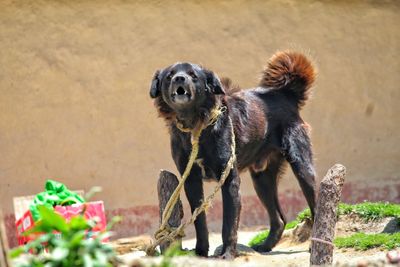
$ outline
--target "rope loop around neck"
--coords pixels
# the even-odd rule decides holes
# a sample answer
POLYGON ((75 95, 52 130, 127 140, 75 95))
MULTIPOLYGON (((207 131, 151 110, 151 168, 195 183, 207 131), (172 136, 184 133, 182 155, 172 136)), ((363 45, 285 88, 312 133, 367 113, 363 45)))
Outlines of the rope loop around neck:
POLYGON ((201 123, 203 122, 197 122, 196 126, 193 128, 184 127, 181 121, 176 120, 176 127, 182 132, 188 133, 192 133, 193 136, 195 132, 200 130, 201 131, 208 127, 209 126, 214 125, 218 122, 219 116, 225 112, 227 108, 226 106, 218 105, 216 105, 211 109, 207 122, 201 123))

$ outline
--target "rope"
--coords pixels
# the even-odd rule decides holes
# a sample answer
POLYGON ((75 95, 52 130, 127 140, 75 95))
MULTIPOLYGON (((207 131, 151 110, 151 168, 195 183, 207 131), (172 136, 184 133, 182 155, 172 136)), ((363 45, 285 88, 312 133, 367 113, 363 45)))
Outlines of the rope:
POLYGON ((323 243, 331 246, 334 247, 334 244, 332 242, 317 238, 313 237, 315 238, 311 238, 311 242, 312 241, 323 243))
POLYGON ((174 229, 168 226, 168 221, 172 213, 173 208, 177 202, 184 183, 189 175, 196 159, 198 155, 199 147, 199 139, 203 130, 217 122, 218 118, 226 109, 226 107, 216 107, 211 110, 210 116, 207 123, 200 123, 193 129, 184 128, 181 123, 177 123, 177 128, 183 132, 190 132, 192 135, 192 150, 184 172, 182 176, 179 180, 179 183, 166 205, 162 215, 161 224, 155 235, 155 242, 147 247, 146 251, 148 255, 154 255, 157 246, 166 241, 172 242, 178 237, 184 237, 184 230, 188 225, 192 224, 201 213, 207 211, 210 206, 213 199, 224 183, 230 172, 236 160, 236 156, 235 151, 236 151, 235 136, 232 122, 230 117, 228 116, 231 130, 231 155, 219 180, 212 193, 203 201, 201 205, 194 210, 190 219, 190 220, 182 224, 178 227, 174 229))

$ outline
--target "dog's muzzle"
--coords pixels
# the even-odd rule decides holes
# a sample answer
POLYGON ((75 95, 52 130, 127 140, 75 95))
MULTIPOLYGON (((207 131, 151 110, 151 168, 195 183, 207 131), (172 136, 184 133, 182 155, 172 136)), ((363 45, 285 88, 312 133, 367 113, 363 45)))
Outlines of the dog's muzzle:
POLYGON ((175 75, 172 80, 171 83, 171 99, 174 103, 179 104, 184 104, 189 103, 192 99, 193 94, 191 88, 192 87, 189 80, 187 76, 181 75, 175 75))

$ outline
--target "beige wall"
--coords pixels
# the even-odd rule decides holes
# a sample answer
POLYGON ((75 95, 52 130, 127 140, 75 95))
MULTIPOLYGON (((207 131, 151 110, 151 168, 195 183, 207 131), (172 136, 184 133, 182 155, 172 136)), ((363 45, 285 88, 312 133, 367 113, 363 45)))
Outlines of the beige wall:
MULTIPOLYGON (((260 69, 275 50, 293 48, 309 52, 318 66, 319 72, 313 98, 303 111, 303 116, 313 127, 313 140, 318 172, 320 178, 333 163, 340 162, 348 167, 348 182, 364 185, 389 184, 388 199, 399 199, 400 147, 399 121, 400 107, 400 1, 187 1, 183 2, 89 1, 3 1, 0 4, 0 207, 7 213, 12 213, 12 197, 36 193, 42 190, 46 177, 64 182, 72 189, 88 189, 95 185, 103 186, 104 191, 96 197, 104 200, 108 209, 156 204, 156 178, 160 167, 176 171, 170 156, 168 135, 162 120, 158 119, 148 92, 149 83, 155 69, 177 61, 191 61, 203 64, 214 70, 221 76, 229 76, 243 87, 255 86, 260 69)), ((282 181, 283 189, 299 188, 290 172, 282 181)), ((244 174, 242 195, 254 195, 249 178, 244 174)))

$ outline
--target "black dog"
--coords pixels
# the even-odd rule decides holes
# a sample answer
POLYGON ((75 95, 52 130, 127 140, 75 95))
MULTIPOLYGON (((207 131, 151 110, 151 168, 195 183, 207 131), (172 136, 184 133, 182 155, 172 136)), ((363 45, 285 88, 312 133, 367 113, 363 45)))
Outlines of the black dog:
MULTIPOLYGON (((185 185, 185 192, 192 210, 199 206, 203 198, 203 190, 202 179, 219 179, 231 154, 231 127, 234 127, 237 160, 222 188, 223 206, 223 226, 222 233, 223 243, 222 258, 231 258, 235 256, 237 239, 237 233, 241 206, 239 190, 240 183, 239 172, 249 168, 257 195, 269 213, 270 223, 270 232, 268 238, 260 245, 254 247, 255 250, 262 252, 270 251, 278 242, 283 232, 286 220, 279 203, 277 192, 277 181, 288 161, 298 181, 314 216, 315 202, 315 174, 313 163, 311 146, 307 125, 299 115, 299 111, 308 98, 311 86, 315 78, 315 71, 310 61, 303 54, 288 51, 276 53, 270 60, 263 72, 258 87, 247 90, 241 90, 232 86, 230 80, 226 79, 221 81, 213 72, 195 64, 187 63, 177 63, 155 73, 151 86, 150 93, 160 114, 167 122, 171 137, 172 156, 180 173, 184 172, 191 150, 191 134, 178 129, 177 122, 182 127, 191 129, 208 120, 211 110, 216 107, 224 107, 225 111, 219 116, 217 122, 203 130, 200 139, 200 145, 197 163, 193 167, 185 185)), ((195 222, 197 242, 196 254, 207 257, 209 247, 206 215, 202 212, 195 222)))

